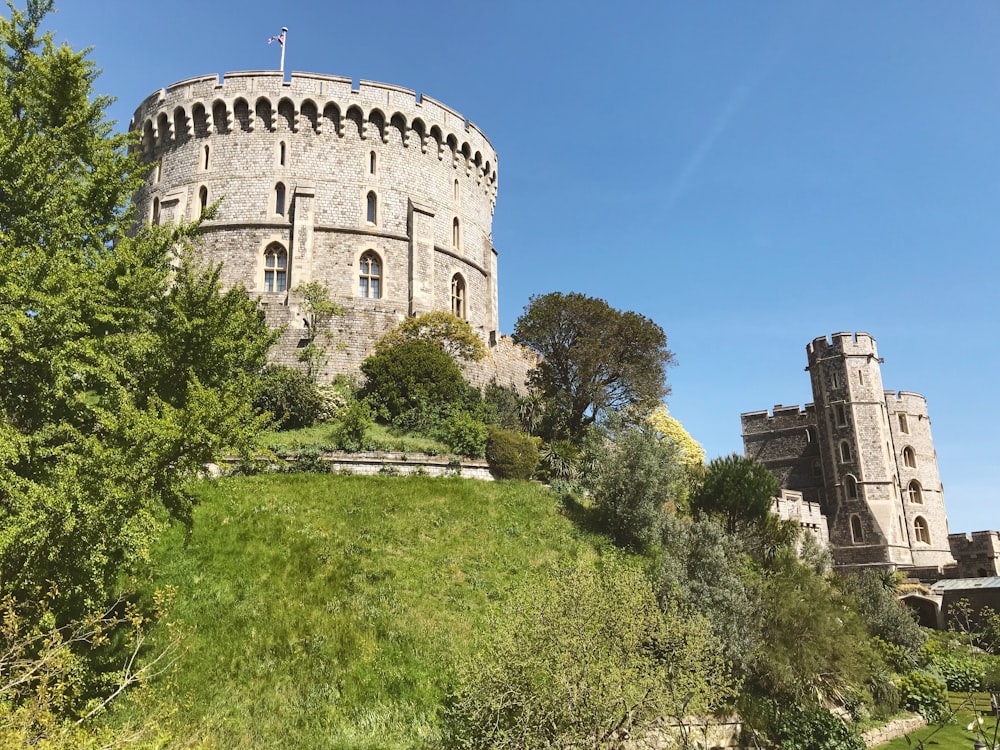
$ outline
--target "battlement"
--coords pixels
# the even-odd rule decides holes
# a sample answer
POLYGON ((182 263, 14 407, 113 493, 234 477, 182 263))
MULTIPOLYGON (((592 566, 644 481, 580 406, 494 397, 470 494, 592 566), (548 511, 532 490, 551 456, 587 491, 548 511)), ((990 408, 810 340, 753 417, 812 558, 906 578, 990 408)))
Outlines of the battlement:
POLYGON ((355 88, 351 78, 293 71, 288 80, 278 71, 242 71, 188 78, 150 94, 134 112, 129 128, 143 133, 141 147, 148 157, 156 147, 185 141, 196 133, 230 132, 239 120, 244 130, 274 132, 277 119, 284 116, 292 133, 308 127, 318 134, 327 128, 341 138, 352 122, 362 139, 374 136, 387 145, 394 129, 402 146, 418 145, 422 152, 429 152, 461 162, 494 195, 497 183, 497 155, 489 139, 473 122, 441 102, 397 85, 361 80, 355 88))
POLYGON ((877 358, 876 340, 866 332, 836 332, 829 337, 823 336, 815 339, 806 346, 809 362, 819 358, 840 355, 870 356, 877 358))
POLYGON ((790 406, 786 406, 779 404, 774 406, 772 410, 764 410, 742 413, 741 420, 745 423, 750 422, 771 421, 777 419, 784 420, 790 418, 803 418, 810 417, 815 414, 815 404, 809 403, 802 407, 796 405, 790 406))

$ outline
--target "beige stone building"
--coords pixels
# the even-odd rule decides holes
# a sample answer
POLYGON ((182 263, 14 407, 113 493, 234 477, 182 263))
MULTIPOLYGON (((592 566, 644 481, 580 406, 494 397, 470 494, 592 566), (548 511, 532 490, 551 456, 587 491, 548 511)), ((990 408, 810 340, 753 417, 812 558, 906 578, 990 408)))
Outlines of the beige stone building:
POLYGON ((741 415, 745 454, 764 463, 776 475, 783 489, 798 492, 805 503, 817 503, 828 520, 830 544, 836 566, 841 570, 867 566, 900 568, 933 578, 955 563, 950 550, 944 501, 925 398, 918 393, 884 391, 875 339, 866 333, 839 333, 815 339, 806 348, 814 401, 803 408, 782 406, 741 415))
POLYGON ((141 133, 140 155, 153 166, 136 199, 139 215, 152 224, 193 219, 218 200, 217 215, 203 224, 201 250, 209 260, 223 262, 223 284, 244 286, 258 297, 270 323, 285 330, 274 357, 292 365, 305 336, 304 317, 291 290, 307 281, 325 284, 346 314, 332 320, 326 375, 355 372, 379 336, 407 316, 445 309, 468 321, 490 347, 490 357, 468 374, 474 382, 523 383, 532 360, 498 332, 497 252, 492 243, 492 220, 498 185, 497 156, 488 138, 476 125, 446 105, 397 86, 315 74, 267 72, 242 72, 188 79, 151 94, 135 111, 130 128, 141 133))

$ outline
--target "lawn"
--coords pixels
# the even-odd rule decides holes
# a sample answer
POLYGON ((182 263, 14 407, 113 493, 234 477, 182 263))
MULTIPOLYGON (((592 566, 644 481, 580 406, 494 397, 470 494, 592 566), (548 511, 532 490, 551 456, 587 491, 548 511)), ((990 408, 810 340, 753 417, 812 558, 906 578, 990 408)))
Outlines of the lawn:
MULTIPOLYGON (((262 434, 257 443, 261 448, 278 452, 299 450, 311 448, 323 450, 334 450, 333 431, 336 423, 324 423, 309 427, 292 430, 266 432, 262 434)), ((427 453, 433 455, 442 455, 450 452, 447 446, 436 440, 423 436, 403 432, 387 426, 373 423, 366 430, 366 440, 379 450, 415 453, 427 453)))
POLYGON ((598 559, 607 542, 578 528, 566 516, 556 495, 534 484, 450 479, 302 475, 231 478, 200 484, 193 534, 186 540, 182 529, 175 529, 155 551, 153 587, 174 586, 178 593, 171 616, 186 627, 186 651, 167 695, 179 709, 167 725, 182 742, 200 740, 219 748, 418 748, 436 739, 439 711, 447 692, 455 659, 469 653, 492 602, 501 601, 523 578, 563 558, 598 559))
MULTIPOLYGON (((966 694, 953 694, 949 696, 952 708, 957 709, 952 721, 940 726, 929 726, 911 733, 906 737, 902 737, 879 746, 874 750, 915 750, 936 748, 940 750, 972 750, 975 742, 979 735, 968 727, 976 721, 976 715, 967 709, 970 704, 966 699, 966 694)), ((1000 743, 1000 733, 995 734, 998 718, 980 712, 983 721, 981 728, 986 738, 985 743, 988 748, 994 738, 1000 743)), ((989 706, 989 695, 981 694, 977 703, 981 706, 989 706)))

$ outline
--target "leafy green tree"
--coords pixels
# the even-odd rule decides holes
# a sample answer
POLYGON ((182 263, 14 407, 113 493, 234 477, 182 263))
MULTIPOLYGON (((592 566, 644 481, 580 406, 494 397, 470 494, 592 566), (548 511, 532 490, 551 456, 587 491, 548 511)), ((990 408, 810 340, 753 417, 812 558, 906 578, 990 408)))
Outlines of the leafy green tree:
POLYGON ((774 476, 760 463, 750 458, 733 454, 714 459, 709 463, 703 481, 691 496, 691 508, 695 513, 714 515, 722 518, 729 533, 735 533, 746 528, 763 525, 771 511, 779 486, 774 476))
POLYGON ((248 449, 259 423, 251 404, 266 351, 273 339, 244 290, 220 293, 217 269, 198 268, 175 253, 195 236, 197 226, 134 228, 130 200, 145 170, 128 151, 129 137, 112 134, 104 115, 109 99, 93 95, 94 65, 82 55, 55 43, 37 29, 52 2, 32 0, 24 12, 10 6, 10 18, 0 18, 0 447, 0 593, 21 601, 54 590, 51 612, 57 623, 98 611, 116 592, 122 573, 147 559, 149 547, 169 517, 190 523, 192 501, 184 485, 223 449, 248 449))
POLYGON ((494 618, 487 638, 473 658, 460 666, 458 688, 446 715, 450 746, 458 748, 623 748, 629 735, 640 735, 662 718, 706 714, 731 695, 731 684, 704 619, 658 608, 649 580, 637 570, 609 556, 597 571, 580 563, 559 568, 549 578, 533 577, 494 618))
POLYGON ((299 353, 299 360, 306 364, 308 377, 314 382, 318 380, 320 372, 327 361, 326 352, 326 344, 331 338, 327 326, 334 316, 343 314, 343 309, 332 301, 329 289, 319 282, 305 282, 292 290, 292 295, 300 300, 306 323, 306 344, 299 353), (316 343, 321 340, 325 343, 316 343))
POLYGON ((853 598, 858 611, 872 635, 916 654, 927 639, 915 619, 912 611, 900 603, 897 594, 898 578, 894 572, 865 569, 841 579, 841 586, 847 594, 853 598))
POLYGON ((611 431, 594 460, 594 469, 587 479, 603 525, 619 544, 640 548, 648 547, 659 541, 672 486, 683 469, 676 444, 664 438, 647 422, 636 425, 623 425, 611 431))
POLYGON ((548 410, 546 437, 565 437, 579 441, 587 427, 611 413, 629 409, 648 413, 667 392, 665 369, 674 362, 663 329, 651 320, 635 312, 615 310, 603 300, 576 293, 550 293, 533 297, 516 323, 512 339, 538 352, 542 359, 531 375, 531 383, 546 399, 548 410))
POLYGON ((376 351, 383 351, 407 341, 425 341, 435 344, 455 359, 466 361, 478 361, 486 356, 486 348, 481 339, 467 322, 446 311, 431 311, 405 320, 385 334, 376 345, 376 351))

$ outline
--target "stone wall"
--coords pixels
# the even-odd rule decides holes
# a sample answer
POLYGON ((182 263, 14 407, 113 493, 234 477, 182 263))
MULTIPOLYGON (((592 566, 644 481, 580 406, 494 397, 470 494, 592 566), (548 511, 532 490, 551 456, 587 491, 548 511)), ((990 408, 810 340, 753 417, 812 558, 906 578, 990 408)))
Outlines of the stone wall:
MULTIPOLYGON (((311 74, 251 71, 188 79, 152 94, 135 111, 130 128, 141 133, 140 155, 152 165, 146 182, 135 198, 139 217, 164 224, 198 218, 204 205, 219 202, 215 216, 203 222, 199 251, 209 260, 222 264, 222 282, 228 287, 242 285, 263 299, 269 321, 289 327, 274 355, 278 361, 295 363, 303 315, 291 288, 312 280, 324 284, 346 313, 331 322, 332 348, 324 375, 355 371, 377 338, 403 318, 432 310, 456 311, 487 342, 499 341, 497 259, 492 243, 492 219, 497 193, 497 156, 488 139, 473 123, 443 104, 393 85, 311 74), (369 257, 377 264, 377 291, 361 273, 369 257)), ((496 344, 494 372, 523 387, 521 357, 496 344)))
POLYGON ((869 730, 863 734, 863 739, 867 748, 873 748, 910 733, 927 725, 926 720, 920 716, 911 716, 896 719, 883 726, 869 730))
POLYGON ((979 531, 970 533, 949 534, 948 539, 951 552, 957 563, 956 567, 950 572, 950 578, 970 578, 1000 576, 1000 531, 979 531))

